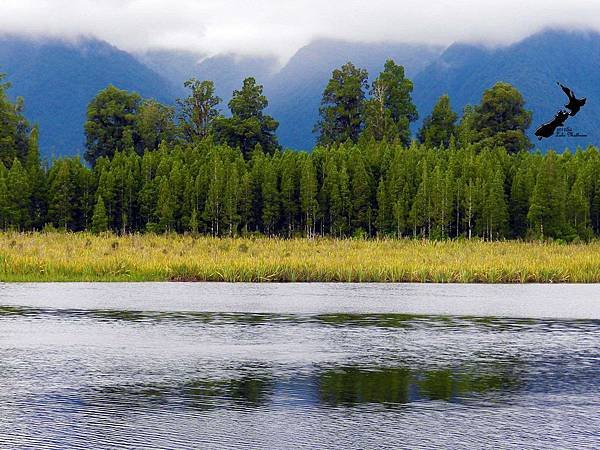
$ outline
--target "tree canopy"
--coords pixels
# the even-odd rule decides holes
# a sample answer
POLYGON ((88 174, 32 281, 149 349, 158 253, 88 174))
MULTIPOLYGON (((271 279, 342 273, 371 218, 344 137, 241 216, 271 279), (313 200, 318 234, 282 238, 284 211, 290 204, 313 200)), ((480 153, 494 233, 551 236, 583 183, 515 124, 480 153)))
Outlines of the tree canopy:
POLYGON ((411 94, 413 89, 413 82, 405 77, 404 67, 396 64, 393 60, 389 59, 385 64, 384 69, 379 75, 377 79, 373 81, 370 93, 372 98, 367 101, 365 122, 366 126, 365 133, 370 137, 374 137, 377 141, 384 140, 391 141, 398 138, 404 145, 409 145, 411 140, 410 123, 418 119, 417 107, 412 102, 411 94))
POLYGON ((440 97, 433 109, 431 114, 424 119, 423 124, 418 134, 419 142, 423 143, 430 147, 442 147, 447 148, 450 144, 452 137, 456 135, 456 122, 458 117, 456 113, 452 110, 449 96, 446 94, 440 97))
POLYGON ((530 141, 525 132, 531 123, 532 113, 525 109, 525 102, 522 95, 514 86, 504 82, 498 82, 491 88, 484 91, 480 104, 475 107, 471 121, 472 132, 471 141, 482 147, 495 147, 502 146, 510 153, 529 150, 532 146, 530 141))
POLYGON ((9 101, 6 92, 10 87, 10 83, 4 81, 6 76, 0 72, 0 163, 4 163, 5 166, 10 167, 16 157, 24 164, 31 145, 31 134, 33 129, 23 114, 24 110, 24 100, 20 97, 13 103, 9 101))
POLYGON ((180 112, 179 118, 182 132, 188 142, 197 142, 207 137, 211 131, 212 125, 214 121, 219 115, 217 108, 221 101, 219 97, 215 95, 215 89, 213 81, 202 81, 192 78, 184 83, 184 86, 190 90, 190 95, 184 99, 178 99, 177 102, 180 112))
POLYGON ((369 237, 373 236, 500 239, 509 238, 550 238, 587 240, 600 235, 600 151, 594 147, 574 153, 530 153, 525 131, 532 119, 518 90, 502 82, 484 92, 480 105, 467 107, 458 126, 447 95, 441 97, 419 131, 419 141, 407 142, 409 123, 417 117, 411 99, 412 83, 404 77, 403 68, 390 61, 372 85, 372 98, 365 99, 366 72, 349 63, 336 70, 325 91, 320 126, 322 144, 309 153, 281 150, 276 138, 277 121, 265 113, 268 102, 256 80, 248 77, 229 103, 231 118, 217 115, 213 83, 191 80, 186 85, 192 94, 178 103, 180 110, 111 86, 97 94, 88 107, 86 165, 78 158, 59 158, 47 164, 40 160, 37 127, 31 127, 23 114, 23 100, 10 102, 5 93, 9 85, 0 82, 0 229, 32 230, 50 226, 72 231, 155 232, 205 233, 219 236, 258 233, 276 236, 317 235, 369 237))
POLYGON ((334 143, 344 142, 348 140, 353 142, 357 141, 363 128, 364 120, 363 112, 365 107, 364 102, 367 85, 368 74, 366 70, 356 67, 349 61, 340 68, 333 71, 332 76, 324 91, 319 111, 320 120, 316 125, 314 131, 319 133, 318 144, 327 145, 334 143))
POLYGON ((251 152, 258 144, 266 153, 271 153, 280 148, 275 133, 279 125, 275 119, 263 112, 268 105, 268 100, 263 94, 263 86, 256 83, 255 78, 249 77, 244 80, 241 90, 235 90, 228 105, 231 112, 231 118, 220 117, 215 120, 215 137, 217 141, 241 150, 247 158, 251 152))
POLYGON ((112 157, 116 151, 139 148, 140 139, 136 125, 136 116, 139 111, 142 101, 138 94, 119 89, 111 85, 98 93, 88 106, 87 111, 87 119, 84 126, 86 137, 86 147, 85 158, 92 166, 101 156, 112 157))

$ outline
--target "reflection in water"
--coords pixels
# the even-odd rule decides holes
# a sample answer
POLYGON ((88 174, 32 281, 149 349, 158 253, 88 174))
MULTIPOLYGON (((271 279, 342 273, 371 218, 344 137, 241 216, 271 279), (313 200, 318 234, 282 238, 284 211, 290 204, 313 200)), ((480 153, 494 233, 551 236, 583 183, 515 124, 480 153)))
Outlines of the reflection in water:
POLYGON ((186 407, 203 410, 222 406, 228 402, 232 402, 243 407, 257 407, 266 405, 270 399, 275 381, 267 376, 256 376, 236 379, 196 379, 178 385, 160 384, 154 384, 104 387, 86 395, 85 401, 91 403, 109 403, 116 406, 121 405, 143 407, 150 407, 154 404, 163 404, 182 405, 186 407))
POLYGON ((353 367, 326 371, 318 376, 319 397, 322 403, 333 406, 350 406, 362 403, 400 404, 410 402, 410 390, 412 379, 410 370, 401 368, 395 369, 370 370, 353 367))
POLYGON ((307 314, 141 310, 137 304, 115 309, 87 306, 82 298, 80 308, 62 308, 54 303, 41 308, 20 305, 0 306, 0 447, 17 448, 203 448, 207 447, 274 448, 369 448, 373 447, 480 448, 589 448, 600 422, 597 406, 600 396, 600 322, 591 320, 515 319, 371 313, 307 314), (584 430, 574 437, 572 429, 584 430))
POLYGON ((472 394, 483 394, 490 391, 506 391, 518 388, 520 381, 512 368, 501 373, 485 373, 453 371, 448 369, 434 370, 420 372, 405 368, 387 368, 381 369, 373 368, 347 367, 325 371, 318 376, 319 397, 323 403, 332 406, 351 406, 364 403, 376 403, 388 405, 401 404, 424 399, 457 402, 472 394))
POLYGON ((10 306, 0 306, 0 319, 4 317, 17 316, 43 320, 51 317, 70 321, 87 319, 95 321, 112 322, 118 321, 131 322, 162 322, 172 325, 181 325, 198 323, 224 325, 230 324, 268 326, 280 323, 295 324, 315 324, 342 328, 355 327, 399 328, 407 329, 422 326, 426 327, 461 328, 477 326, 480 332, 488 329, 499 331, 509 331, 534 327, 548 329, 564 329, 564 331, 575 331, 579 328, 584 329, 590 326, 600 327, 600 320, 592 320, 528 319, 492 317, 461 317, 401 314, 350 314, 346 313, 334 314, 308 315, 261 313, 198 312, 186 311, 146 311, 103 309, 59 309, 10 306))

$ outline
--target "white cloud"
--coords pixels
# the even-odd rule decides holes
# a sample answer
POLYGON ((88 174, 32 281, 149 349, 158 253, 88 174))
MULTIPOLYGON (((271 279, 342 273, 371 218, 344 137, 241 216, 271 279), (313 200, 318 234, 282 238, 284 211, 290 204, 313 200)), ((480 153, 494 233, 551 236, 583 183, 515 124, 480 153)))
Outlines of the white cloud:
POLYGON ((376 0, 46 0, 1 0, 0 32, 41 37, 49 36, 74 39, 80 36, 95 36, 128 51, 143 51, 149 49, 184 49, 210 55, 224 52, 242 54, 274 54, 284 60, 315 38, 324 37, 366 42, 387 41, 405 41, 447 45, 455 41, 480 42, 492 45, 510 43, 547 27, 560 27, 600 30, 600 2, 584 0, 376 0))

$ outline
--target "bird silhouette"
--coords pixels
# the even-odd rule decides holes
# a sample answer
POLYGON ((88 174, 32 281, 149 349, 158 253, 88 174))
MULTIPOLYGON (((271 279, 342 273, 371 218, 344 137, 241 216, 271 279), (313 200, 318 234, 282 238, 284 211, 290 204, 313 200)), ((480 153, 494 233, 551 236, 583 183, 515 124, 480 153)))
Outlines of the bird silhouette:
POLYGON ((551 121, 543 124, 535 131, 535 134, 538 138, 539 141, 543 138, 548 138, 552 136, 558 127, 564 126, 565 120, 569 117, 569 113, 564 110, 560 110, 551 121))
POLYGON ((573 91, 569 88, 558 82, 557 83, 568 97, 569 99, 569 103, 565 105, 565 108, 570 111, 569 114, 571 116, 575 116, 586 102, 586 98, 577 99, 573 91))

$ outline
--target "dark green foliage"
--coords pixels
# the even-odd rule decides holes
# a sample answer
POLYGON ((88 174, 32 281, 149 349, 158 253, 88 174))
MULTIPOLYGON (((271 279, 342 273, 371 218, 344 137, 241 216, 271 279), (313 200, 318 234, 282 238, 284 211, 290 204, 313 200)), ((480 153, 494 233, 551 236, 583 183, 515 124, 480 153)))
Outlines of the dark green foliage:
POLYGON ((90 202, 93 197, 89 195, 91 188, 91 178, 92 174, 81 162, 78 158, 64 158, 54 162, 48 173, 48 214, 45 222, 63 229, 77 231, 88 229, 90 216, 90 202))
POLYGON ((458 116, 451 108, 449 96, 445 93, 438 101, 434 107, 432 112, 429 116, 425 118, 422 127, 419 132, 418 137, 419 141, 430 147, 442 147, 447 148, 450 144, 451 138, 456 135, 456 123, 458 116))
MULTIPOLYGON (((215 120, 215 135, 258 123, 257 134, 231 135, 220 145, 208 136, 180 139, 173 121, 173 109, 111 87, 99 94, 90 107, 99 131, 93 168, 86 167, 78 158, 57 159, 47 168, 39 158, 37 127, 31 129, 21 114, 22 103, 0 102, 6 123, 0 129, 4 144, 0 169, 0 229, 33 230, 49 225, 65 230, 126 233, 139 232, 187 232, 226 236, 257 232, 272 236, 327 235, 339 237, 410 236, 436 239, 480 237, 487 240, 534 237, 588 240, 600 234, 600 152, 596 147, 560 155, 519 152, 507 145, 506 136, 522 134, 529 120, 516 89, 501 83, 485 93, 481 106, 467 109, 456 132, 448 98, 442 98, 422 131, 424 143, 406 146, 401 134, 411 119, 410 84, 399 67, 389 61, 379 79, 402 85, 402 89, 392 88, 383 105, 394 132, 357 140, 317 147, 312 153, 281 151, 275 142, 273 120, 262 112, 268 102, 253 79, 247 79, 230 103, 232 118, 215 120), (136 142, 148 150, 140 153, 136 142)), ((356 74, 359 91, 362 84, 360 71, 347 65, 344 70, 356 74)))
POLYGON ((324 90, 320 110, 320 120, 316 125, 314 131, 319 133, 318 144, 325 145, 348 141, 356 142, 363 128, 364 122, 364 101, 368 75, 367 71, 356 67, 349 61, 339 69, 334 70, 331 79, 324 90))
POLYGON ((251 151, 259 144, 266 153, 272 153, 280 148, 275 133, 279 125, 277 121, 263 112, 268 105, 268 100, 263 94, 263 87, 257 84, 254 78, 250 77, 245 79, 241 90, 234 91, 233 96, 228 105, 232 114, 231 118, 220 117, 215 120, 214 129, 216 141, 234 148, 239 148, 244 156, 248 157, 251 151))
MULTIPOLYGON (((121 233, 144 231, 205 233, 220 236, 257 232, 273 236, 315 235, 350 236, 410 236, 443 239, 463 236, 489 239, 538 237, 587 240, 598 234, 600 151, 592 147, 573 155, 509 153, 503 148, 476 150, 474 146, 435 148, 414 144, 407 148, 399 142, 361 145, 346 144, 330 147, 318 147, 313 153, 281 152, 266 155, 258 145, 246 161, 240 150, 204 142, 193 146, 161 145, 158 150, 140 155, 131 151, 117 152, 112 159, 100 158, 91 170, 76 158, 58 159, 47 170, 40 166, 35 170, 14 158, 10 169, 0 164, 0 228, 25 230, 39 229, 48 224, 67 230, 111 231, 121 233)), ((31 162, 37 158, 32 151, 31 162)))
POLYGON ((525 132, 531 123, 532 113, 525 109, 524 100, 520 92, 509 83, 498 82, 491 88, 485 91, 479 104, 473 111, 474 115, 470 125, 472 133, 470 140, 481 148, 487 147, 491 148, 503 146, 509 153, 529 150, 532 146, 525 132))
POLYGON ((104 232, 108 230, 108 217, 106 211, 105 205, 101 195, 99 195, 95 206, 92 218, 92 222, 90 230, 94 233, 99 233, 104 232))
POLYGON ((93 166, 100 157, 112 157, 115 152, 139 147, 141 140, 136 125, 136 117, 141 105, 141 98, 138 94, 125 91, 110 85, 99 93, 90 103, 87 110, 87 119, 84 126, 86 137, 86 147, 85 160, 93 166))
POLYGON ((162 104, 154 100, 144 100, 141 105, 138 113, 135 118, 135 127, 140 140, 141 148, 145 150, 156 150, 162 141, 169 143, 173 143, 177 140, 178 131, 174 122, 175 112, 174 108, 162 104))
POLYGON ((219 115, 217 107, 221 101, 219 97, 215 95, 215 87, 213 81, 200 81, 194 78, 183 83, 191 92, 187 98, 176 100, 180 110, 180 122, 181 130, 187 142, 197 142, 207 137, 210 133, 213 122, 219 115))
POLYGON ((15 103, 11 103, 6 95, 6 91, 11 85, 4 82, 5 75, 0 72, 0 163, 3 163, 6 167, 10 167, 16 157, 21 163, 25 163, 31 145, 37 146, 37 133, 34 144, 30 143, 32 130, 27 119, 23 116, 24 106, 24 100, 18 97, 15 103))
POLYGON ((391 141, 398 139, 405 145, 409 145, 411 140, 410 123, 418 119, 417 107, 412 102, 411 94, 413 89, 413 82, 406 78, 403 66, 396 64, 390 59, 385 62, 384 70, 372 84, 371 92, 372 98, 366 102, 365 127, 365 137, 372 137, 378 141, 384 140, 391 141))
POLYGON ((567 189, 563 165, 558 155, 551 151, 543 160, 538 172, 530 201, 530 206, 528 214, 528 219, 532 227, 533 232, 540 237, 549 236, 560 236, 564 234, 566 224, 565 220, 567 189))

